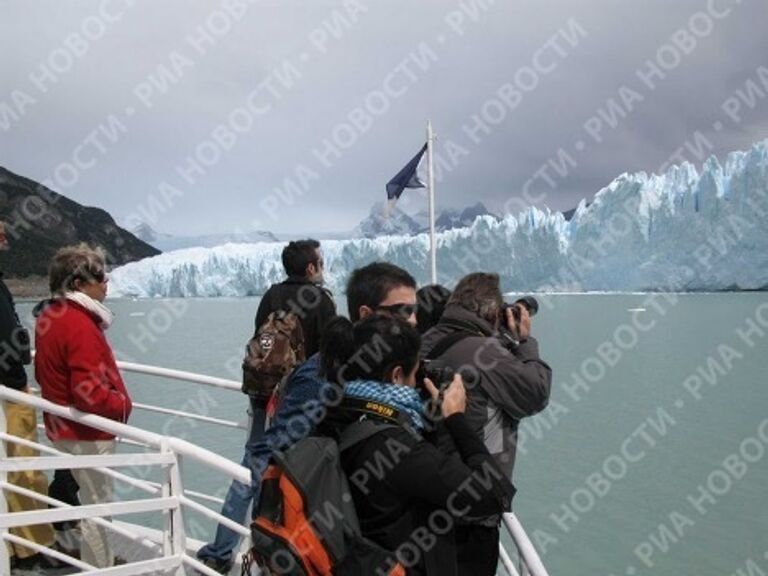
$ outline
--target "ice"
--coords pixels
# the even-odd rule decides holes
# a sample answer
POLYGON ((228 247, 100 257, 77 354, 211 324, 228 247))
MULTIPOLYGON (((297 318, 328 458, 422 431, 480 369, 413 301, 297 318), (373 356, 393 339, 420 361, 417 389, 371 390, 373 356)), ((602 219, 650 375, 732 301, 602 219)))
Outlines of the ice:
MULTIPOLYGON (((731 152, 722 166, 713 156, 698 170, 687 162, 660 175, 623 174, 597 193, 589 206, 582 200, 569 222, 560 214, 534 208, 500 219, 480 215, 470 227, 448 230, 437 235, 439 282, 449 285, 469 271, 484 270, 500 273, 504 291, 643 291, 654 290, 707 291, 768 288, 768 139, 753 146, 749 152, 731 152)), ((284 244, 263 242, 251 244, 225 244, 217 247, 177 250, 120 267, 111 273, 111 296, 169 297, 192 296, 239 296, 261 294, 272 283, 284 277, 279 256, 284 244)), ((388 260, 411 271, 420 283, 428 282, 428 236, 422 235, 323 241, 327 282, 332 291, 340 294, 351 270, 374 260, 388 260)))

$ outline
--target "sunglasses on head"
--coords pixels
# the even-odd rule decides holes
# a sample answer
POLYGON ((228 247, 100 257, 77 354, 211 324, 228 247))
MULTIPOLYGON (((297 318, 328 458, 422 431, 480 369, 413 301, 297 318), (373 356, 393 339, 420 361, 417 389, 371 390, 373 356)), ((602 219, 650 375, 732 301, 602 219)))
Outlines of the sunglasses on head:
POLYGON ((417 310, 417 304, 413 304, 401 303, 402 304, 382 305, 378 306, 376 309, 380 311, 384 311, 394 316, 406 319, 415 314, 417 310))

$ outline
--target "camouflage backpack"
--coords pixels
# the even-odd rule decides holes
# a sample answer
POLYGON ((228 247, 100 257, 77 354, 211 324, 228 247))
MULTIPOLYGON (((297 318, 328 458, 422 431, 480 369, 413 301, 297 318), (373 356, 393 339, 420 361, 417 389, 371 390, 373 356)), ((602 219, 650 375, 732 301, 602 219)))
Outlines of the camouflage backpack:
POLYGON ((254 337, 249 340, 242 366, 243 370, 243 378, 242 391, 266 404, 269 400, 278 384, 299 364, 305 361, 304 335, 299 317, 293 312, 279 310, 269 314, 266 320, 259 328, 254 337))

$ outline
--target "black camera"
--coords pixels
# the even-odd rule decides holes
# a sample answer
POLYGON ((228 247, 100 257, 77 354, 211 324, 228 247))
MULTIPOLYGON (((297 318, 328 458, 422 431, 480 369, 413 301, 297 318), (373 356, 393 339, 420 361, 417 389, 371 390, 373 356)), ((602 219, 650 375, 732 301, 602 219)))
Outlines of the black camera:
POLYGON ((538 301, 532 296, 528 295, 520 298, 512 303, 503 303, 503 310, 511 309, 511 310, 516 322, 520 322, 521 316, 518 306, 519 305, 523 306, 528 312, 531 317, 535 316, 537 314, 539 307, 538 301))
POLYGON ((424 359, 421 362, 416 375, 417 385, 422 387, 424 378, 429 378, 439 390, 447 387, 453 379, 454 375, 453 369, 449 367, 441 366, 435 364, 434 360, 424 359))
MULTIPOLYGON (((420 363, 416 375, 416 388, 422 400, 432 402, 432 398, 430 393, 424 385, 424 379, 429 378, 440 392, 440 397, 442 397, 442 393, 450 384, 454 377, 454 372, 452 368, 443 366, 436 365, 435 360, 423 359, 420 363)), ((432 407, 429 411, 436 410, 439 412, 439 407, 432 407)))
POLYGON ((454 377, 454 373, 453 369, 449 367, 436 365, 435 361, 430 359, 423 359, 420 363, 416 375, 416 388, 421 398, 425 403, 425 414, 428 421, 433 422, 440 420, 441 406, 443 393, 450 384, 454 377), (430 393, 424 384, 424 378, 429 378, 439 391, 438 399, 433 399, 430 393))

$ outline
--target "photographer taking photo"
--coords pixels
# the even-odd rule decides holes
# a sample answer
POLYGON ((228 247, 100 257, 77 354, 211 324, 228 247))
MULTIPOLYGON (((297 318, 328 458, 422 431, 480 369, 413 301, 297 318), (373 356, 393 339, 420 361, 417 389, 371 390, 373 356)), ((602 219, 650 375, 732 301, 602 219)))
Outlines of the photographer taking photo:
MULTIPOLYGON (((439 323, 424 335, 421 349, 422 357, 432 360, 431 367, 449 368, 463 376, 467 389, 466 423, 475 435, 482 440, 507 478, 511 480, 515 460, 517 431, 520 420, 544 409, 548 403, 551 385, 551 368, 539 357, 538 342, 530 335, 531 321, 527 307, 522 304, 504 305, 497 274, 473 273, 462 278, 454 289, 439 323)), ((492 518, 457 527, 456 539, 459 553, 460 574, 494 576, 498 562, 499 518, 492 518)), ((439 446, 446 454, 458 451, 451 436, 438 429, 437 440, 439 446)))
MULTIPOLYGON (((430 520, 436 512, 442 519, 499 514, 509 506, 514 489, 480 439, 471 431, 465 414, 466 396, 461 376, 457 374, 441 393, 428 378, 423 383, 435 402, 441 396, 440 407, 446 432, 450 436, 459 456, 447 455, 421 437, 426 425, 422 402, 416 389, 420 336, 415 328, 401 319, 375 314, 354 324, 340 316, 329 323, 321 347, 321 370, 327 379, 344 386, 344 401, 389 408, 400 418, 380 418, 381 430, 342 451, 341 464, 348 478, 363 535, 385 549, 390 550, 410 575, 455 576, 458 569, 453 529, 435 531, 430 520), (420 540, 415 536, 426 530, 435 537, 434 546, 421 548, 415 557, 411 552, 420 540)), ((349 423, 361 421, 360 412, 351 409, 345 422, 336 413, 332 419, 338 435, 349 423)), ((376 413, 367 413, 362 417, 378 423, 376 413)), ((344 403, 338 410, 344 414, 344 403)))

